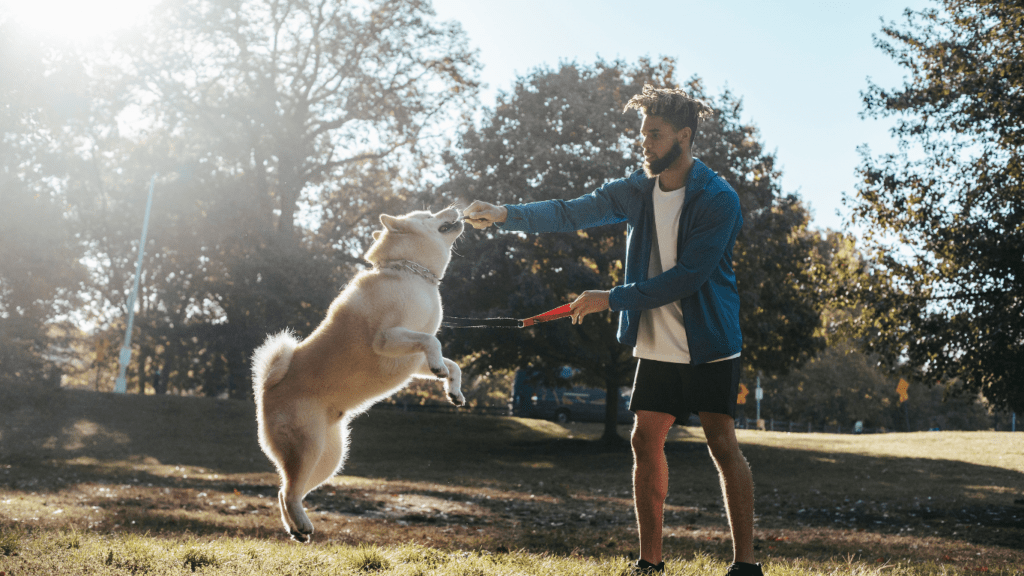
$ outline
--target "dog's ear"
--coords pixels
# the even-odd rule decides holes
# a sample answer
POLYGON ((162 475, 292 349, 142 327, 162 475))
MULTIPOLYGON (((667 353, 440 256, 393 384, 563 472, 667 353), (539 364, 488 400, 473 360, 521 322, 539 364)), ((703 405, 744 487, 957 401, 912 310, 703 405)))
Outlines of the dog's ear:
POLYGON ((383 231, 379 230, 374 230, 372 233, 372 237, 374 241, 377 241, 383 233, 383 231))
POLYGON ((390 232, 401 233, 404 231, 400 220, 392 216, 385 214, 380 214, 380 223, 390 232))

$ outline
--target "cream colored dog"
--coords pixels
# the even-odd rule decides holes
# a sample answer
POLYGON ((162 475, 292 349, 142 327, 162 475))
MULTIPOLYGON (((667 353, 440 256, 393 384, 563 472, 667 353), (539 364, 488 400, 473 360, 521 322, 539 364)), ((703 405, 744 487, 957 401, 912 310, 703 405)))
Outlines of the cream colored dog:
POLYGON ((416 212, 400 217, 380 216, 384 231, 374 231, 374 241, 364 257, 374 267, 357 275, 332 303, 325 319, 309 337, 300 342, 288 331, 269 337, 253 356, 254 388, 260 446, 277 467, 281 478, 279 502, 283 524, 296 541, 307 542, 314 529, 301 504, 304 496, 333 476, 343 463, 347 448, 347 424, 350 418, 404 386, 412 375, 424 373, 444 379, 447 396, 454 404, 464 405, 460 367, 442 356, 441 344, 435 336, 443 316, 438 285, 450 260, 452 246, 464 229, 458 210, 451 208, 438 213, 416 212))

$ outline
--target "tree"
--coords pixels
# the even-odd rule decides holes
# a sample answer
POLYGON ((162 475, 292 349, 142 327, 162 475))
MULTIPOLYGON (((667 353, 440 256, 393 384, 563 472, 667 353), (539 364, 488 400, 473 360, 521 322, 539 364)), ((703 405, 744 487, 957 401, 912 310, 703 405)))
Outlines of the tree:
POLYGON ((216 141, 216 149, 207 155, 245 172, 246 184, 254 189, 250 196, 259 207, 252 224, 266 228, 274 226, 279 237, 289 241, 296 232, 296 213, 303 207, 303 193, 316 196, 336 186, 362 184, 360 167, 392 161, 399 151, 431 145, 426 133, 474 96, 478 84, 471 78, 478 66, 457 23, 435 24, 429 3, 416 0, 380 0, 369 2, 326 0, 234 0, 214 3, 198 0, 169 3, 154 16, 158 25, 134 59, 139 83, 156 98, 152 109, 166 125, 199 132, 216 141))
POLYGON ((800 369, 785 376, 768 378, 764 383, 765 395, 762 405, 762 417, 828 426, 839 425, 849 430, 856 421, 862 421, 867 428, 903 429, 902 415, 896 412, 899 406, 895 390, 895 380, 877 367, 877 360, 861 353, 849 341, 827 349, 800 369))
POLYGON ((137 318, 140 374, 158 369, 180 387, 201 386, 204 393, 246 397, 250 353, 268 333, 289 326, 302 333, 312 331, 342 283, 362 265, 360 257, 378 213, 409 198, 442 143, 434 132, 475 98, 477 62, 457 24, 435 22, 429 3, 416 0, 340 1, 336 0, 185 0, 160 4, 150 27, 133 35, 124 49, 102 69, 128 94, 120 118, 133 113, 132 132, 114 132, 85 155, 97 166, 98 177, 76 179, 85 235, 99 270, 92 289, 93 308, 109 311, 121 307, 130 284, 148 178, 160 172, 137 318))
MULTIPOLYGON (((441 190, 450 199, 515 203, 579 196, 638 168, 642 161, 636 142, 640 124, 636 116, 622 114, 624 103, 646 83, 676 87, 674 59, 642 60, 636 65, 599 61, 591 67, 567 62, 555 70, 540 69, 517 81, 511 93, 501 93, 495 108, 486 112, 482 126, 463 133, 459 149, 446 156, 451 175, 441 190)), ((819 245, 819 236, 807 229, 808 215, 798 198, 780 193, 773 155, 764 152, 755 127, 740 122, 741 102, 726 91, 713 101, 714 117, 702 127, 694 153, 729 181, 739 194, 746 224, 736 246, 737 274, 742 297, 741 321, 746 341, 744 353, 753 368, 780 373, 803 362, 822 346, 822 339, 817 337, 820 277, 816 275, 811 249, 819 245)), ((526 317, 567 302, 586 289, 609 289, 622 281, 625 236, 622 226, 609 226, 568 234, 520 235, 481 231, 486 240, 468 240, 460 244, 443 288, 448 315, 526 317)), ((593 315, 577 328, 563 321, 527 330, 457 330, 446 337, 453 354, 467 356, 467 372, 532 366, 552 371, 565 364, 577 367, 588 384, 605 388, 610 398, 617 397, 619 387, 630 384, 635 362, 630 351, 615 342, 616 315, 593 315)), ((609 402, 604 439, 615 439, 615 402, 609 402)), ((691 79, 685 87, 695 97, 707 98, 700 79, 691 79)))
MULTIPOLYGON (((505 203, 572 197, 594 189, 612 174, 623 174, 629 162, 637 159, 629 134, 639 130, 636 121, 619 113, 629 96, 641 86, 618 64, 599 63, 593 68, 566 64, 556 71, 542 71, 518 80, 512 94, 503 94, 480 130, 471 129, 460 139, 463 152, 446 156, 452 178, 441 188, 452 200, 478 198, 505 203)), ((481 232, 489 239, 461 242, 447 277, 461 280, 442 284, 448 314, 525 317, 556 307, 586 289, 610 287, 612 278, 621 278, 624 236, 620 227, 604 227, 574 234, 524 236, 481 232)), ((565 364, 577 367, 590 385, 606 389, 609 398, 617 398, 620 386, 627 385, 633 368, 629 352, 615 342, 615 319, 610 314, 591 318, 578 328, 561 321, 526 331, 495 330, 455 331, 448 339, 455 354, 467 357, 466 373, 486 373, 493 369, 531 366, 553 373, 565 364)), ((609 401, 604 440, 621 440, 615 432, 617 403, 609 401)), ((647 78, 655 71, 648 65, 647 78)))
POLYGON ((872 284, 850 293, 850 300, 865 307, 862 325, 868 350, 882 354, 891 364, 914 369, 925 382, 957 380, 957 390, 966 394, 980 394, 997 406, 1024 412, 1024 228, 1024 51, 1024 6, 1012 1, 942 0, 939 9, 906 10, 902 27, 894 23, 884 27, 876 45, 907 70, 908 76, 901 87, 890 89, 871 84, 863 95, 865 115, 876 118, 897 117, 892 133, 900 142, 899 152, 874 157, 864 148, 859 172, 862 179, 853 198, 848 198, 853 223, 861 226, 872 250, 879 254, 872 284))
POLYGON ((901 405, 896 389, 898 378, 889 373, 876 356, 865 354, 852 341, 846 340, 832 345, 802 367, 784 376, 772 376, 763 382, 765 393, 761 406, 762 418, 776 419, 776 426, 785 426, 788 421, 825 429, 850 431, 856 421, 861 421, 867 430, 883 429, 894 431, 925 430, 937 427, 943 430, 986 430, 992 427, 992 418, 986 414, 985 407, 970 397, 947 398, 942 387, 927 387, 916 381, 911 382, 908 402, 901 405))
POLYGON ((78 115, 78 63, 72 55, 49 49, 30 34, 0 17, 0 135, 0 232, 0 383, 43 381, 60 384, 59 372, 48 349, 53 340, 47 326, 74 307, 76 284, 83 280, 83 269, 78 261, 82 252, 67 225, 67 205, 55 190, 64 175, 64 156, 59 146, 63 125, 78 115))

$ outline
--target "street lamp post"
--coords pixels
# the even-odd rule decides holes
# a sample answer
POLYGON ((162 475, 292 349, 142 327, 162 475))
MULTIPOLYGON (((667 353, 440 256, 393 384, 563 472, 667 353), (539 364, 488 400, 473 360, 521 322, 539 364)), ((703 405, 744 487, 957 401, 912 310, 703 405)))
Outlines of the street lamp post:
POLYGON ((138 292, 148 229, 148 225, 157 173, 151 178, 143 224, 133 288, 129 296, 127 305, 128 313, 128 318, 124 341, 119 356, 120 370, 115 382, 115 393, 126 393, 126 371, 131 358, 131 341, 134 317, 134 310, 138 292))

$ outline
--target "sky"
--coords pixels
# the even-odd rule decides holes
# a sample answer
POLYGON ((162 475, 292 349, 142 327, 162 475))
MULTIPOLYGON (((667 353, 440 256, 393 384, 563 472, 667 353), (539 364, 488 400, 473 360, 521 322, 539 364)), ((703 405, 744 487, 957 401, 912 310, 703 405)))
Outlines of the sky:
POLYGON ((783 190, 799 194, 812 210, 816 228, 846 229, 842 198, 855 192, 858 147, 867 144, 874 155, 897 150, 897 143, 889 133, 893 120, 861 119, 863 93, 871 81, 883 87, 901 86, 906 72, 874 46, 873 35, 881 35, 882 22, 903 21, 903 10, 933 7, 936 3, 919 0, 798 1, 726 0, 703 2, 688 0, 633 2, 598 0, 433 0, 439 19, 460 21, 483 65, 481 80, 488 85, 482 94, 483 106, 493 106, 498 90, 510 90, 515 79, 539 67, 556 68, 563 60, 589 64, 599 59, 635 62, 642 56, 676 58, 678 79, 685 80, 694 75, 701 77, 710 96, 727 88, 744 102, 743 120, 757 126, 766 149, 777 156, 783 190))
POLYGON ((127 27, 143 19, 157 0, 0 0, 0 15, 11 15, 17 20, 41 34, 68 39, 83 39, 105 34, 115 30, 127 27))

